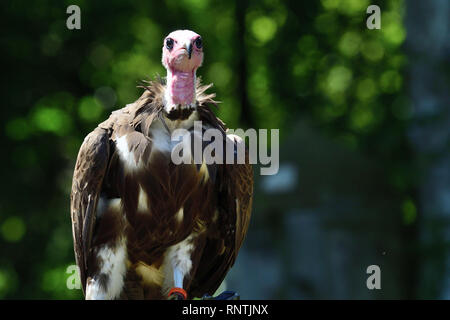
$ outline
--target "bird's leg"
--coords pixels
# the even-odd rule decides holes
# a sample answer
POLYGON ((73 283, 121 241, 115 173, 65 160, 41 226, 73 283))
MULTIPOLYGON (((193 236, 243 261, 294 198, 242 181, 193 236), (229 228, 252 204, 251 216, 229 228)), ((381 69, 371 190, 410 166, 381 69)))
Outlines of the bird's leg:
POLYGON ((168 248, 165 254, 163 265, 165 276, 163 286, 163 294, 168 296, 169 299, 184 300, 188 298, 187 290, 190 283, 190 276, 195 270, 192 261, 193 255, 200 249, 198 245, 198 237, 196 234, 192 234, 184 240, 168 248))
MULTIPOLYGON (((168 299, 175 300, 186 300, 187 298, 187 293, 183 287, 183 282, 185 275, 183 272, 183 268, 181 265, 178 265, 173 261, 171 262, 175 265, 172 267, 173 279, 173 285, 168 294, 168 299)), ((187 261, 183 262, 186 264, 187 261)), ((178 263, 183 263, 182 261, 178 263)), ((185 268, 184 268, 185 271, 187 269, 185 268)))

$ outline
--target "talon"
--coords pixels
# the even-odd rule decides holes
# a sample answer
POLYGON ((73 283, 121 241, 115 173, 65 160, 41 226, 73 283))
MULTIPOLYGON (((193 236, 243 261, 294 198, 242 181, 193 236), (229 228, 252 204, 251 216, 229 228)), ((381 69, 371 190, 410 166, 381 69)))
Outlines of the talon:
POLYGON ((175 287, 171 289, 168 294, 168 299, 171 300, 187 300, 187 293, 183 288, 179 288, 175 287))
POLYGON ((215 297, 205 294, 202 298, 202 300, 240 300, 240 296, 237 292, 231 291, 225 291, 215 297))

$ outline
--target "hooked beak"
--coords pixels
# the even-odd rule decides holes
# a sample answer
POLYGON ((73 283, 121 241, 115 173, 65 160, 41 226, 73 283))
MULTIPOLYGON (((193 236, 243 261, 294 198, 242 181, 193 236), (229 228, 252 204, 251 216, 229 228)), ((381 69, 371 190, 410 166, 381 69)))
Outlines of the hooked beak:
POLYGON ((188 58, 191 59, 192 51, 193 47, 192 49, 192 44, 187 44, 187 46, 188 58))

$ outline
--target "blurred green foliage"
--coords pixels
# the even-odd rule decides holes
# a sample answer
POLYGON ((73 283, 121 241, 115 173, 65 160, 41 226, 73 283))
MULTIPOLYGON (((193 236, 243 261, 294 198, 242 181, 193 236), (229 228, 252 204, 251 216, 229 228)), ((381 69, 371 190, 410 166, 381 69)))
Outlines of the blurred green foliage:
POLYGON ((45 1, 37 2, 5 1, 1 3, 1 18, 5 26, 1 39, 3 68, 2 73, 8 84, 1 87, 4 106, 1 110, 3 141, 1 201, 0 230, 0 298, 81 298, 80 291, 66 289, 67 267, 74 263, 69 212, 69 197, 73 165, 84 136, 112 111, 134 101, 141 92, 136 87, 138 80, 151 78, 156 74, 165 74, 160 62, 162 40, 170 31, 181 28, 192 29, 203 36, 205 44, 204 66, 198 72, 206 83, 214 82, 218 100, 224 102, 217 114, 232 128, 247 125, 264 128, 281 128, 282 138, 297 119, 303 116, 338 143, 372 156, 385 165, 387 178, 395 190, 404 195, 405 202, 398 207, 407 225, 416 220, 416 208, 410 192, 414 182, 406 160, 408 154, 405 139, 405 131, 411 112, 405 90, 404 70, 408 62, 402 50, 406 32, 403 23, 405 5, 403 0, 378 1, 382 11, 382 30, 368 30, 365 25, 368 0, 328 0, 314 1, 248 0, 240 2, 211 0, 121 1, 45 1), (66 25, 66 9, 72 3, 81 7, 81 30, 67 30, 66 25))

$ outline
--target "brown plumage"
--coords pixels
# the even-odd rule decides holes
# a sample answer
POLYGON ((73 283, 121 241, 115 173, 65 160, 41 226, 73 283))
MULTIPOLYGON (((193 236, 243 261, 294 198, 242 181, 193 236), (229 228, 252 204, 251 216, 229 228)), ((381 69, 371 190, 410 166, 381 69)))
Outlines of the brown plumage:
MULTIPOLYGON (((196 108, 189 110, 175 110, 165 114, 164 107, 165 82, 162 78, 152 81, 141 84, 145 91, 137 101, 113 113, 85 138, 79 152, 74 172, 71 197, 71 213, 75 254, 80 273, 84 293, 92 298, 155 299, 165 298, 176 277, 168 271, 176 268, 189 271, 184 276, 182 283, 190 298, 214 293, 235 261, 249 225, 253 187, 253 177, 251 164, 222 164, 203 165, 187 164, 175 165, 170 158, 170 151, 165 150, 168 132, 182 125, 192 131, 192 119, 201 120, 203 126, 219 129, 223 134, 224 144, 227 139, 225 124, 210 110, 217 105, 214 94, 206 94, 207 86, 196 83, 196 108)), ((203 149, 209 144, 203 141, 203 149)))

